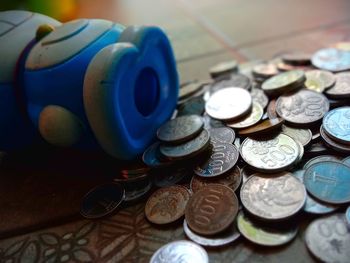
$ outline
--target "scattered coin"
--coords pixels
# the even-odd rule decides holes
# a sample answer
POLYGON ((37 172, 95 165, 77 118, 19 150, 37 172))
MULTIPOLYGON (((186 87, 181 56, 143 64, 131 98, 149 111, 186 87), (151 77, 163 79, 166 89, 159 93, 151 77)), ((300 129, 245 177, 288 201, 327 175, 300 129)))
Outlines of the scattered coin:
POLYGON ((158 139, 164 142, 171 143, 181 143, 189 140, 197 136, 202 130, 204 125, 203 121, 201 117, 196 115, 187 115, 185 116, 178 117, 169 121, 164 124, 158 129, 157 134, 158 139))
POLYGON ((303 168, 305 170, 311 166, 312 165, 316 163, 320 163, 326 161, 339 161, 342 159, 338 156, 330 155, 319 155, 321 156, 317 156, 311 159, 307 162, 305 164, 303 168))
POLYGON ((282 73, 270 78, 263 82, 262 87, 263 90, 267 95, 272 96, 277 96, 287 92, 292 92, 290 91, 296 90, 301 87, 305 80, 305 75, 303 71, 301 70, 292 70, 294 71, 290 71, 282 73))
POLYGON ((169 187, 161 188, 154 192, 149 198, 145 206, 145 214, 148 220, 153 223, 158 224, 167 224, 176 221, 184 215, 186 206, 190 198, 190 193, 188 189, 182 186, 175 185, 169 187))
POLYGON ((259 103, 253 102, 253 105, 250 114, 244 117, 233 122, 227 122, 226 125, 232 128, 237 129, 241 129, 246 128, 252 126, 260 121, 264 112, 263 109, 259 103))
POLYGON ((202 96, 197 96, 199 97, 194 97, 190 98, 184 103, 178 106, 177 111, 177 117, 189 115, 199 115, 203 114, 205 105, 205 102, 202 96))
POLYGON ((221 143, 233 143, 235 138, 235 133, 231 128, 225 127, 221 127, 217 128, 209 128, 208 131, 210 135, 211 142, 214 144, 221 143))
POLYGON ((280 134, 268 140, 257 140, 249 138, 246 138, 242 144, 240 150, 241 155, 245 162, 250 165, 250 167, 256 170, 263 172, 272 173, 285 170, 295 163, 299 155, 299 148, 295 140, 288 136, 284 134, 280 134))
POLYGON ((292 52, 282 55, 282 60, 286 63, 293 65, 307 65, 311 64, 311 54, 299 51, 297 52, 292 52))
POLYGON ((327 135, 336 141, 340 142, 338 143, 346 144, 350 145, 350 107, 341 107, 332 110, 325 115, 323 119, 323 123, 322 126, 327 135))
POLYGON ((223 246, 233 242, 233 241, 237 240, 240 236, 240 234, 237 229, 236 226, 235 222, 230 225, 226 230, 225 232, 219 233, 215 235, 209 236, 201 236, 193 232, 188 226, 186 220, 184 220, 183 226, 185 234, 187 235, 187 237, 198 244, 205 246, 212 247, 223 246))
POLYGON ((153 183, 158 187, 166 187, 174 185, 180 182, 185 178, 189 177, 192 173, 192 170, 188 169, 187 167, 183 167, 180 166, 173 169, 172 170, 169 166, 163 169, 157 169, 153 174, 153 183))
POLYGON ((236 191, 240 185, 242 180, 242 177, 240 169, 237 166, 235 167, 224 174, 220 176, 212 178, 208 178, 196 175, 192 177, 191 184, 190 182, 190 187, 193 193, 195 193, 202 188, 210 184, 222 184, 227 186, 233 190, 234 191, 236 191))
POLYGON ((321 93, 330 88, 335 84, 336 80, 335 75, 332 73, 328 71, 320 70, 310 70, 305 73, 306 77, 305 86, 308 89, 316 91, 321 93))
POLYGON ((210 137, 208 131, 204 129, 198 136, 191 140, 181 144, 176 145, 172 145, 162 144, 159 147, 160 153, 166 158, 170 160, 179 160, 195 156, 204 151, 209 146, 210 142, 210 137))
POLYGON ((262 107, 264 110, 268 104, 269 101, 268 98, 263 91, 259 88, 252 88, 250 92, 250 93, 252 97, 253 103, 255 102, 259 103, 262 107))
POLYGON ((335 99, 341 99, 350 98, 350 73, 348 72, 343 72, 335 75, 336 79, 336 82, 334 86, 326 91, 325 94, 329 97, 335 99))
POLYGON ((277 68, 274 64, 270 63, 264 63, 254 66, 252 73, 254 76, 254 77, 266 79, 267 78, 277 75, 279 72, 277 68))
POLYGON ((276 110, 279 116, 283 118, 292 125, 297 126, 308 126, 312 124, 316 123, 322 119, 324 115, 328 112, 329 108, 329 103, 327 99, 324 95, 317 92, 305 89, 302 89, 297 92, 281 96, 277 99, 276 104, 276 110))
POLYGON ((289 218, 299 212, 304 206, 306 199, 306 191, 304 185, 296 178, 292 174, 285 172, 272 175, 256 174, 252 175, 242 186, 240 194, 242 204, 251 214, 265 220, 280 220, 289 218))
POLYGON ((276 118, 272 119, 268 119, 263 121, 262 122, 255 125, 254 126, 239 130, 239 135, 248 136, 255 136, 259 134, 265 134, 269 132, 274 131, 281 127, 284 122, 284 119, 280 118, 276 118))
POLYGON ((344 164, 350 166, 350 156, 347 157, 342 160, 342 161, 344 164))
POLYGON ((237 61, 233 60, 232 61, 228 61, 219 63, 211 68, 210 68, 209 72, 212 78, 215 78, 219 76, 228 74, 236 72, 238 68, 238 64, 237 61))
POLYGON ((246 165, 241 169, 242 179, 242 184, 243 184, 247 181, 249 177, 255 173, 257 172, 255 171, 248 167, 250 166, 246 165))
POLYGON ((220 77, 214 80, 216 81, 211 85, 211 89, 209 93, 211 94, 221 89, 230 87, 234 87, 241 88, 246 90, 250 90, 251 86, 251 81, 248 77, 244 75, 239 73, 229 75, 220 77))
POLYGON ((276 101, 275 99, 271 99, 269 103, 267 109, 267 114, 269 118, 269 119, 273 119, 278 118, 276 110, 276 101))
POLYGON ((231 169, 237 162, 239 156, 239 152, 234 145, 225 143, 226 144, 216 144, 213 146, 212 153, 208 159, 204 161, 200 164, 196 166, 194 170, 195 174, 204 177, 215 177, 223 174, 231 169))
POLYGON ((179 90, 179 98, 180 100, 186 98, 187 98, 199 91, 204 87, 202 86, 208 82, 200 82, 194 81, 196 82, 192 82, 185 84, 187 85, 181 86, 181 88, 179 90))
POLYGON ((160 143, 159 142, 155 142, 155 143, 148 147, 143 154, 142 159, 145 164, 151 167, 160 167, 167 166, 171 164, 169 161, 161 160, 159 157, 160 153, 159 152, 160 143))
POLYGON ((312 66, 308 65, 294 65, 288 64, 284 62, 280 62, 276 65, 279 71, 283 72, 297 70, 301 70, 305 72, 309 70, 315 69, 312 66))
POLYGON ((209 261, 207 252, 200 246, 195 243, 189 241, 183 240, 174 241, 167 244, 158 249, 153 255, 149 263, 181 262, 182 263, 208 263, 209 261))
POLYGON ((289 229, 281 229, 270 227, 263 226, 255 223, 251 220, 241 211, 238 215, 237 220, 237 224, 239 231, 245 238, 254 243, 259 245, 268 246, 278 246, 283 245, 291 241, 297 234, 299 228, 293 227, 289 229))
POLYGON ((226 186, 218 184, 212 184, 202 188, 194 194, 191 197, 186 208, 185 215, 187 223, 192 230, 199 234, 206 235, 211 235, 219 233, 230 226, 236 217, 238 210, 238 199, 232 190, 226 186))
POLYGON ((305 241, 308 248, 313 255, 324 262, 348 263, 350 256, 350 230, 346 224, 344 214, 334 214, 329 216, 314 220, 308 227, 306 231, 305 237, 305 241))
POLYGON ((326 145, 330 148, 335 150, 339 152, 348 153, 350 153, 350 146, 349 144, 345 144, 339 143, 340 142, 334 140, 328 136, 328 135, 324 130, 323 125, 321 125, 320 129, 320 133, 323 140, 326 145))
POLYGON ((225 88, 219 90, 212 95, 207 102, 205 108, 207 113, 213 118, 221 120, 230 120, 239 118, 250 112, 252 104, 252 100, 251 96, 249 92, 241 88, 225 88))
POLYGON ((309 145, 311 141, 312 137, 312 132, 308 129, 303 129, 290 127, 286 125, 282 125, 282 133, 283 133, 289 136, 295 140, 299 142, 305 147, 309 145))
POLYGON ((332 204, 341 204, 345 203, 350 202, 350 167, 345 165, 340 162, 329 161, 325 161, 320 163, 315 163, 305 170, 304 181, 305 186, 309 193, 318 199, 324 202, 332 204))
POLYGON ((211 118, 208 114, 204 113, 203 117, 204 127, 206 129, 214 128, 225 127, 224 123, 222 121, 211 118))
POLYGON ((94 219, 103 217, 114 212, 119 206, 125 198, 125 190, 120 184, 116 183, 107 183, 109 184, 104 184, 96 187, 91 190, 85 195, 81 204, 80 213, 83 217, 90 219, 94 219))
POLYGON ((334 72, 349 70, 350 68, 350 52, 341 50, 340 49, 330 48, 325 48, 327 49, 322 49, 317 51, 312 57, 312 64, 316 67, 320 69, 326 70, 334 72))

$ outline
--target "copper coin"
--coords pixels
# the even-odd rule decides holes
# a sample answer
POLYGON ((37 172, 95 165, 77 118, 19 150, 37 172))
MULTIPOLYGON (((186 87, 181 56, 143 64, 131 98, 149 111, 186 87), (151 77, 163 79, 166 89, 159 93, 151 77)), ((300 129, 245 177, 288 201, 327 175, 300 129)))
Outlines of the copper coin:
POLYGON ((328 112, 329 108, 329 103, 327 99, 324 95, 317 92, 305 89, 302 89, 297 92, 281 96, 277 99, 276 106, 276 110, 279 116, 283 118, 292 125, 305 126, 316 123, 322 119, 324 115, 328 112))
POLYGON ((154 192, 149 198, 145 206, 145 214, 148 220, 153 223, 158 224, 167 224, 176 221, 184 215, 186 206, 190 198, 190 193, 188 189, 182 186, 175 185, 169 187, 161 188, 154 192))
POLYGON ((310 65, 306 66, 300 65, 294 65, 288 64, 284 62, 280 62, 276 65, 278 69, 278 70, 282 72, 295 70, 299 70, 306 71, 314 69, 315 68, 310 65))
POLYGON ((250 127, 254 125, 260 121, 264 113, 264 111, 262 107, 259 103, 255 102, 253 102, 253 105, 250 113, 246 116, 233 122, 227 122, 226 125, 232 128, 237 129, 241 129, 250 127))
POLYGON ((227 186, 233 190, 233 192, 237 190, 242 180, 242 177, 240 169, 236 166, 234 168, 222 175, 214 178, 207 178, 195 175, 194 177, 193 175, 190 185, 190 187, 193 193, 195 193, 202 188, 210 184, 222 184, 227 186))
POLYGON ((249 92, 241 88, 237 88, 231 87, 233 88, 227 88, 221 89, 216 92, 210 97, 205 106, 206 112, 213 118, 221 120, 227 120, 236 119, 241 117, 245 115, 250 111, 252 104, 252 98, 249 92))
POLYGON ((268 132, 270 132, 279 128, 284 123, 284 119, 280 118, 277 118, 273 119, 268 119, 260 123, 248 128, 239 130, 239 135, 250 136, 254 136, 260 134, 264 134, 268 132))
POLYGON ((336 79, 336 82, 334 86, 326 91, 325 94, 329 97, 335 99, 337 99, 350 98, 350 73, 348 72, 343 72, 335 75, 336 79))
POLYGON ((214 235, 224 230, 232 224, 237 214, 239 205, 238 200, 233 190, 226 186, 218 184, 212 184, 202 188, 193 195, 188 202, 185 213, 185 218, 190 228, 197 233, 204 235, 214 235))
POLYGON ((282 55, 282 60, 286 63, 292 65, 307 65, 311 64, 311 54, 299 51, 297 52, 292 52, 282 55))
POLYGON ((305 79, 305 75, 303 71, 301 70, 292 70, 294 71, 290 71, 279 74, 270 78, 263 82, 262 87, 263 90, 267 95, 272 96, 277 96, 287 92, 290 92, 297 89, 304 83, 305 79))
POLYGON ((276 100, 274 99, 270 101, 267 108, 267 114, 269 119, 274 119, 278 117, 276 110, 276 100))
POLYGON ((299 212, 304 206, 306 199, 306 190, 303 184, 291 174, 286 172, 272 175, 258 174, 252 175, 243 185, 241 189, 240 195, 243 206, 252 214, 262 219, 269 220, 280 220, 289 218, 299 212))
POLYGON ((335 83, 336 79, 334 74, 328 71, 320 70, 310 70, 305 73, 306 77, 305 86, 308 89, 316 91, 321 93, 327 89, 331 88, 335 83))

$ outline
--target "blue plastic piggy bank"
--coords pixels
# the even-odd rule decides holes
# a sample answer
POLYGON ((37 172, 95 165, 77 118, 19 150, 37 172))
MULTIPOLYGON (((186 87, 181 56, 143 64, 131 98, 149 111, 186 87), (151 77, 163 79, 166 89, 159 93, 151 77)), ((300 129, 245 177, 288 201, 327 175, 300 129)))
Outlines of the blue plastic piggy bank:
POLYGON ((168 38, 158 27, 126 27, 109 21, 81 19, 62 24, 46 16, 23 11, 0 12, 0 150, 12 150, 24 147, 42 140, 57 146, 69 146, 87 149, 102 149, 109 154, 120 159, 131 159, 141 153, 153 141, 157 128, 170 118, 176 106, 178 94, 178 79, 174 57, 168 38), (39 40, 35 38, 37 27, 42 24, 54 25, 54 30, 39 40))

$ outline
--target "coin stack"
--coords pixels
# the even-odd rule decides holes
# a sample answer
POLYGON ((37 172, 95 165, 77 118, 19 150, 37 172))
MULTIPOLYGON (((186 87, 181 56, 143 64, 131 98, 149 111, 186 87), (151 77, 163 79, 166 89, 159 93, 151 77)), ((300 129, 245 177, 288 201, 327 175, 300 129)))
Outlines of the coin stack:
POLYGON ((350 254, 350 165, 350 85, 350 52, 342 49, 344 43, 316 51, 313 55, 300 52, 294 52, 282 55, 269 61, 254 61, 239 65, 236 61, 222 62, 209 70, 212 80, 190 82, 183 85, 180 89, 177 111, 173 118, 159 128, 156 142, 145 151, 142 157, 143 162, 123 171, 114 183, 126 191, 110 204, 125 202, 125 196, 135 188, 138 194, 130 194, 129 200, 139 199, 152 192, 145 206, 145 216, 152 224, 182 224, 185 234, 192 241, 177 241, 164 245, 153 256, 150 262, 166 262, 175 256, 196 262, 209 262, 205 250, 198 246, 213 247, 227 245, 242 236, 256 245, 269 246, 280 246, 289 242, 298 234, 298 226, 303 213, 312 214, 315 218, 306 229, 305 243, 310 252, 319 260, 327 262, 349 262, 350 254))

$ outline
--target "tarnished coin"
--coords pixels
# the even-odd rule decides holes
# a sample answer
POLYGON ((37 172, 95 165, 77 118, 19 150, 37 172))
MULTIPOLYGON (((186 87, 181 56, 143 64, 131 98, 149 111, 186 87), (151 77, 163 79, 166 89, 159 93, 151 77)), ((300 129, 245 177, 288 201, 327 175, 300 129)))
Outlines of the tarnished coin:
POLYGON ((270 96, 277 96, 287 92, 290 92, 299 88, 304 83, 305 79, 305 75, 303 71, 301 70, 294 70, 282 73, 281 73, 264 81, 262 85, 262 88, 265 93, 270 96))
POLYGON ((326 145, 330 148, 339 152, 348 153, 349 155, 350 151, 350 145, 348 144, 344 144, 337 141, 330 137, 325 131, 323 125, 321 125, 320 128, 320 133, 323 140, 326 145))
POLYGON ((252 98, 249 92, 241 88, 236 88, 227 88, 221 89, 214 93, 209 99, 206 104, 205 108, 207 113, 213 118, 221 120, 228 120, 240 118, 249 112, 251 108, 252 104, 252 98))
POLYGON ((210 68, 209 72, 212 78, 215 78, 219 76, 228 74, 236 72, 238 68, 238 64, 237 61, 233 60, 231 61, 229 61, 221 62, 210 68))
POLYGON ((176 221, 184 215, 186 206, 190 198, 190 193, 188 189, 182 186, 175 185, 169 187, 161 188, 154 192, 149 198, 145 206, 145 214, 147 219, 151 222, 157 224, 167 224, 176 221))
POLYGON ((252 97, 253 103, 255 102, 259 103, 262 107, 264 109, 265 109, 269 102, 268 98, 267 97, 263 91, 259 88, 252 88, 250 92, 250 93, 252 97))
POLYGON ((280 96, 276 102, 276 110, 279 116, 283 118, 292 125, 305 126, 316 123, 322 119, 324 115, 328 112, 329 108, 329 103, 327 99, 324 95, 317 92, 305 89, 302 89, 297 92, 280 96))
POLYGON ((224 123, 222 121, 211 118, 207 113, 204 113, 202 118, 204 123, 204 128, 207 129, 214 128, 225 127, 224 123))
POLYGON ((223 246, 228 244, 231 243, 236 240, 240 237, 240 233, 238 231, 235 222, 230 225, 224 232, 214 235, 207 237, 209 236, 201 236, 193 232, 188 226, 186 220, 184 220, 183 227, 185 233, 187 237, 198 244, 205 246, 212 247, 223 246))
POLYGON ((286 63, 293 65, 309 65, 311 62, 311 54, 299 51, 297 51, 288 53, 282 55, 282 60, 286 63))
MULTIPOLYGON (((339 206, 322 202, 307 194, 305 205, 304 204, 303 210, 308 213, 315 214, 319 214, 317 215, 330 213, 332 212, 339 208, 339 206)), ((293 172, 293 176, 294 176, 299 179, 299 181, 303 183, 304 182, 304 178, 305 170, 298 170, 293 172)))
POLYGON ((299 212, 304 206, 306 199, 306 191, 304 185, 296 178, 292 174, 285 172, 273 175, 256 174, 252 175, 242 186, 240 194, 241 201, 246 210, 258 217, 265 220, 280 220, 289 218, 299 212))
POLYGON ((150 178, 145 178, 143 181, 137 182, 130 184, 124 184, 125 192, 125 197, 124 201, 127 202, 133 202, 137 200, 139 200, 143 197, 150 191, 152 187, 152 182, 148 179, 150 178))
POLYGON ((207 252, 200 246, 193 242, 188 241, 184 240, 174 241, 163 246, 156 251, 151 258, 150 263, 171 263, 175 262, 188 263, 208 263, 209 261, 207 252))
POLYGON ((235 129, 239 129, 246 128, 252 126, 260 121, 264 112, 263 108, 262 107, 259 103, 255 102, 253 102, 252 110, 251 110, 250 114, 244 117, 233 122, 227 122, 226 125, 230 127, 235 129))
POLYGON ((233 143, 235 139, 235 133, 231 128, 225 127, 221 127, 217 128, 209 128, 208 130, 210 137, 211 141, 213 144, 222 143, 233 143))
POLYGON ((194 172, 198 175, 204 177, 213 177, 221 175, 230 170, 237 162, 239 156, 239 152, 235 146, 231 144, 223 143, 225 144, 215 144, 213 147, 212 152, 209 158, 198 165, 194 168, 194 172))
POLYGON ((185 98, 189 97, 199 91, 203 88, 204 84, 208 83, 206 82, 200 82, 194 81, 196 82, 191 82, 184 85, 180 87, 179 92, 179 98, 180 100, 185 98))
POLYGON ((344 214, 335 214, 325 217, 321 218, 314 221, 308 226, 305 236, 305 240, 307 247, 314 256, 323 262, 336 263, 348 263, 350 258, 350 229, 347 225, 345 219, 344 214))
POLYGON ((346 144, 350 145, 350 107, 340 107, 342 108, 337 108, 332 110, 325 115, 323 119, 323 123, 322 125, 324 130, 327 134, 330 137, 336 141, 337 141, 343 144, 346 144))
POLYGON ((312 132, 308 129, 293 128, 285 125, 282 125, 282 133, 283 133, 289 136, 295 140, 298 141, 305 147, 310 144, 312 137, 312 132))
POLYGON ((160 153, 166 158, 170 160, 178 160, 187 158, 192 157, 202 152, 209 146, 210 142, 210 137, 208 131, 204 129, 198 136, 191 140, 181 144, 176 145, 172 145, 162 144, 159 147, 160 153))
POLYGON ((237 217, 237 224, 239 231, 245 238, 254 243, 259 245, 268 246, 279 246, 287 243, 291 241, 297 234, 299 228, 293 227, 286 229, 282 229, 264 226, 256 223, 250 219, 241 211, 237 217))
POLYGON ((255 66, 254 67, 252 73, 254 76, 254 77, 266 79, 267 78, 277 75, 279 72, 275 64, 271 63, 263 63, 255 66))
POLYGON ((109 184, 104 184, 96 187, 89 191, 84 197, 82 201, 80 209, 80 213, 83 217, 91 219, 101 218, 102 217, 112 213, 116 210, 125 198, 125 191, 121 184, 115 183, 107 183, 109 184))
POLYGON ((152 172, 153 178, 153 183, 158 187, 166 187, 174 185, 182 181, 184 178, 189 177, 192 175, 192 169, 188 169, 187 167, 176 166, 174 170, 169 167, 167 167, 163 169, 156 169, 153 174, 152 172))
POLYGON ((158 167, 167 166, 171 164, 171 162, 169 161, 161 160, 159 157, 160 153, 159 152, 160 143, 158 141, 147 148, 143 154, 142 159, 145 164, 151 167, 158 167))
POLYGON ((331 88, 335 83, 336 79, 334 74, 328 71, 320 70, 310 70, 305 73, 306 77, 305 86, 308 89, 316 91, 321 93, 327 89, 331 88))
POLYGON ((255 136, 259 134, 266 134, 269 132, 274 131, 280 128, 284 122, 284 119, 280 118, 276 118, 272 119, 269 119, 265 120, 258 124, 254 125, 254 126, 239 130, 239 135, 248 136, 255 136))
POLYGON ((177 118, 170 120, 164 124, 158 129, 157 134, 158 139, 164 142, 171 143, 179 143, 187 141, 195 137, 200 133, 203 128, 204 124, 202 118, 196 115, 188 115, 184 116, 178 117, 177 118))
POLYGON ((315 163, 305 170, 304 181, 305 186, 309 193, 318 199, 325 202, 333 204, 341 204, 345 203, 350 202, 350 167, 340 162, 329 161, 325 161, 320 163, 315 163))
POLYGON ((204 187, 191 196, 186 208, 185 215, 187 223, 191 229, 197 233, 204 235, 211 235, 216 234, 224 230, 230 226, 236 217, 238 210, 238 200, 233 190, 226 186, 218 184, 212 184, 204 187))
POLYGON ((321 155, 313 158, 306 162, 303 168, 305 170, 311 166, 312 165, 316 163, 320 163, 326 161, 341 161, 341 157, 332 155, 321 155))
POLYGON ((210 184, 222 184, 227 186, 233 190, 234 191, 236 191, 241 183, 242 179, 242 177, 240 169, 237 166, 232 169, 221 176, 212 178, 207 178, 195 175, 192 178, 190 185, 192 192, 195 193, 202 188, 210 184))
POLYGON ((250 90, 251 86, 251 80, 246 76, 242 74, 236 73, 234 74, 225 76, 215 79, 215 81, 211 86, 211 88, 209 92, 211 94, 221 89, 231 87, 235 87, 250 90))
POLYGON ((312 64, 316 67, 320 69, 336 72, 348 70, 350 69, 350 53, 349 51, 345 51, 333 48, 325 48, 327 49, 322 49, 317 51, 312 57, 312 64))
POLYGON ((350 166, 350 156, 347 157, 342 160, 342 164, 343 163, 346 165, 350 166))
POLYGON ((177 111, 177 117, 181 116, 194 115, 202 115, 205 109, 205 102, 202 96, 196 96, 198 97, 194 97, 190 98, 185 102, 178 106, 177 111))
POLYGON ((280 134, 268 140, 257 140, 249 138, 246 138, 242 144, 240 149, 241 155, 245 162, 250 165, 253 169, 258 171, 272 173, 285 170, 286 169, 295 163, 299 155, 299 148, 295 140, 288 136, 284 134, 280 134))

